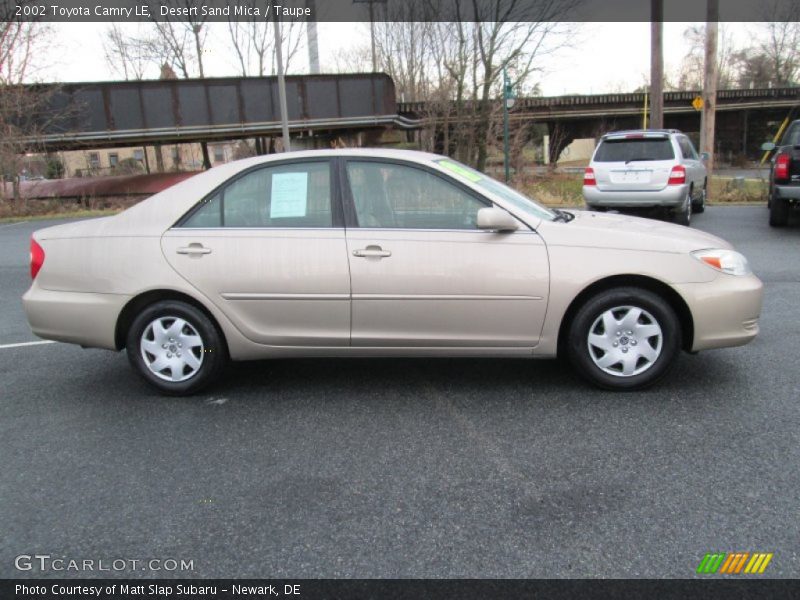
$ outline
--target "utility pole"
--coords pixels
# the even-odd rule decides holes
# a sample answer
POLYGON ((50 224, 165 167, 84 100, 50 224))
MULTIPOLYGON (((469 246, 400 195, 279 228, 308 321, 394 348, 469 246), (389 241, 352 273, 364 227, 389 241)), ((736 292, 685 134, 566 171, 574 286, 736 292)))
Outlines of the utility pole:
POLYGON ((372 72, 377 72, 376 48, 375 39, 374 11, 374 4, 372 0, 369 0, 369 18, 370 22, 371 44, 372 72))
POLYGON ((280 31, 280 24, 278 16, 276 14, 274 22, 276 57, 278 76, 279 99, 283 141, 283 151, 287 152, 291 151, 288 121, 288 114, 286 94, 284 70, 282 55, 282 47, 280 31))
POLYGON ((651 0, 651 63, 650 86, 651 103, 650 118, 650 127, 656 129, 664 128, 663 113, 663 0, 651 0))
POLYGON ((707 175, 710 179, 713 169, 715 158, 714 152, 715 132, 715 117, 718 73, 717 68, 717 50, 719 11, 718 0, 707 0, 707 15, 706 28, 703 103, 701 118, 701 138, 700 142, 701 152, 708 152, 708 157, 706 164, 707 175))
POLYGON ((320 70, 316 13, 315 0, 305 0, 306 7, 310 9, 310 19, 306 23, 306 29, 309 60, 309 70, 310 74, 319 74, 320 70))
POLYGON ((377 3, 386 4, 387 0, 351 0, 355 3, 368 3, 370 29, 372 64, 372 71, 377 73, 378 67, 377 55, 375 37, 375 19, 374 4, 377 3))

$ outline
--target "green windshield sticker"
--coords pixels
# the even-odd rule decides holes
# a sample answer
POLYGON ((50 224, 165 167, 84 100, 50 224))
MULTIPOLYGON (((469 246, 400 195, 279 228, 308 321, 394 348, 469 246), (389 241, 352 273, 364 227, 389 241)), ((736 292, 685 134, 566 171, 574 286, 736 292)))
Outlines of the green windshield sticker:
POLYGON ((468 169, 457 163, 444 160, 446 161, 439 161, 438 164, 457 174, 462 176, 472 182, 479 182, 482 178, 480 175, 468 169))

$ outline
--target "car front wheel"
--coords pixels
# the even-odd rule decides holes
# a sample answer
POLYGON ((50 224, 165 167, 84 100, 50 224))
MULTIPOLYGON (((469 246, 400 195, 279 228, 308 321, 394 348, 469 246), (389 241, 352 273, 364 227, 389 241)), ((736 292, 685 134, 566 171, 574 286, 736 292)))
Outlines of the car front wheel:
POLYGON ((631 287, 624 287, 601 292, 586 302, 577 312, 569 328, 568 351, 570 360, 581 375, 599 387, 616 390, 634 390, 652 385, 666 374, 674 362, 680 350, 681 332, 680 322, 671 306, 659 296, 647 290, 631 287))
POLYGON ((212 321, 201 311, 189 304, 178 301, 161 301, 144 308, 135 318, 129 329, 126 342, 128 358, 134 368, 145 380, 164 394, 180 396, 196 393, 218 378, 227 361, 227 352, 220 333, 212 321))

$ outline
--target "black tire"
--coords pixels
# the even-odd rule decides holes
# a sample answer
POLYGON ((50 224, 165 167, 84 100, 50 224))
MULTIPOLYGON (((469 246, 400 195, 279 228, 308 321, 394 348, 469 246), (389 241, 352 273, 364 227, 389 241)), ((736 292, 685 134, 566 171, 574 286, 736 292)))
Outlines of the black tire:
POLYGON ((702 214, 705 210, 705 206, 707 198, 707 188, 708 187, 704 186, 701 192, 700 198, 692 202, 692 212, 696 214, 702 214))
POLYGON ((673 212, 673 222, 677 224, 689 227, 691 223, 692 205, 691 192, 688 192, 682 206, 673 212))
MULTIPOLYGON (((661 297, 650 291, 634 287, 620 287, 598 293, 583 304, 573 318, 568 330, 567 349, 569 360, 580 375, 596 386, 611 390, 636 390, 651 386, 665 376, 673 365, 681 348, 682 332, 680 322, 671 306, 661 297), (653 347, 657 337, 646 337, 647 330, 636 330, 633 335, 626 338, 626 330, 607 332, 613 341, 624 340, 624 345, 632 351, 630 355, 636 366, 634 372, 628 375, 606 372, 617 369, 616 364, 608 365, 604 371, 594 360, 602 360, 604 354, 589 343, 589 333, 596 333, 603 314, 616 308, 628 309, 637 308, 644 311, 633 329, 650 326, 651 317, 661 330, 660 353, 651 361, 637 355, 640 347, 635 343, 648 345, 651 352, 656 352, 653 347), (622 336, 613 337, 620 332, 622 336)), ((621 372, 623 363, 618 363, 621 372)), ((626 315, 617 311, 616 315, 626 315)), ((619 356, 627 358, 628 354, 619 356)), ((631 319, 635 316, 631 311, 631 319)))
POLYGON ((776 198, 772 197, 770 202, 769 211, 769 225, 773 227, 783 227, 788 224, 789 216, 789 201, 783 198, 776 198))
POLYGON ((202 311, 191 305, 180 301, 168 300, 154 303, 143 309, 132 322, 126 337, 126 347, 129 360, 134 369, 151 385, 165 395, 182 396, 194 394, 211 384, 218 379, 228 361, 228 355, 223 336, 216 326, 202 311), (155 322, 168 326, 176 324, 179 318, 187 324, 174 339, 175 343, 166 348, 164 352, 175 352, 165 355, 171 360, 179 361, 172 356, 181 356, 181 352, 187 353, 181 361, 187 361, 188 352, 191 352, 199 366, 182 365, 182 362, 175 362, 181 369, 182 373, 174 377, 187 377, 180 381, 167 380, 162 377, 173 377, 174 366, 165 366, 160 375, 156 374, 149 364, 156 368, 158 356, 147 351, 155 341, 155 322), (177 339, 195 340, 198 336, 201 345, 191 349, 185 348, 177 339), (146 330, 148 339, 143 339, 146 330))

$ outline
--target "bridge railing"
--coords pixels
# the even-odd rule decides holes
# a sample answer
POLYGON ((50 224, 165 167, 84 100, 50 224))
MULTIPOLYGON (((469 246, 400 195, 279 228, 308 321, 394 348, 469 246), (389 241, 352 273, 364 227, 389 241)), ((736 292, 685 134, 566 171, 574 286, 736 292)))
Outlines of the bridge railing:
MULTIPOLYGON (((595 106, 606 105, 617 105, 644 104, 645 92, 621 93, 517 98, 516 106, 529 109, 538 108, 595 106)), ((719 90, 716 95, 719 103, 734 103, 739 100, 770 99, 800 99, 800 87, 788 88, 736 89, 719 90)), ((664 92, 664 104, 687 102, 691 102, 693 98, 703 93, 698 90, 674 91, 664 92)), ((435 110, 435 106, 425 102, 400 102, 398 106, 398 113, 419 113, 435 110)))

